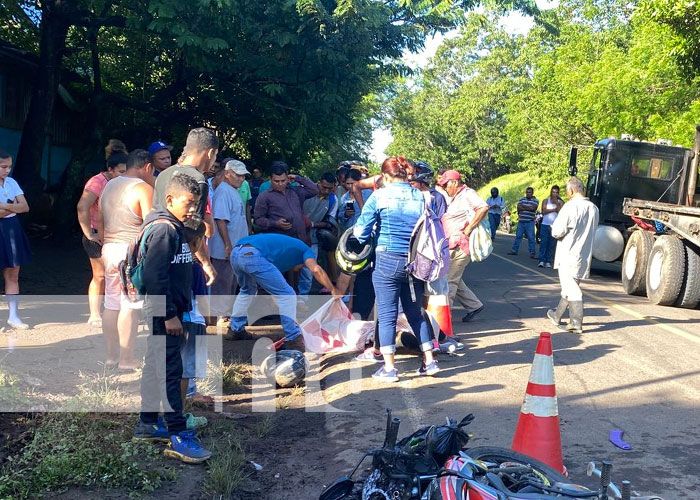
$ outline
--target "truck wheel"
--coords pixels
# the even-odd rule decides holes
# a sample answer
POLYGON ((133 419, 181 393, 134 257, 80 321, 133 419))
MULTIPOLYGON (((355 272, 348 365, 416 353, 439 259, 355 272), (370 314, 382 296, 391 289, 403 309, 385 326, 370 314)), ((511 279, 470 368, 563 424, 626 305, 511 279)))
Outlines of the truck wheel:
POLYGON ((678 297, 684 280, 686 263, 685 248, 681 240, 674 236, 662 235, 655 242, 649 256, 646 277, 646 284, 647 296, 652 303, 660 305, 672 305, 678 297))
POLYGON ((695 308, 700 301, 700 251, 694 246, 685 241, 686 259, 686 271, 684 280, 677 300, 675 305, 684 308, 695 308))
POLYGON ((649 254, 654 243, 654 236, 649 232, 641 229, 633 232, 630 237, 625 248, 624 253, 622 267, 622 282, 625 292, 630 295, 643 295, 646 291, 646 272, 649 254))

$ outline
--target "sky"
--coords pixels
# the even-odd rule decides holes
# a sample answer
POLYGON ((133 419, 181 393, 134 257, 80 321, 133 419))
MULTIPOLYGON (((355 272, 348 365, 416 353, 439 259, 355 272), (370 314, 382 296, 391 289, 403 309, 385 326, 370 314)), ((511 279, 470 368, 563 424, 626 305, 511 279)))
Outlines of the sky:
MULTIPOLYGON (((415 69, 426 66, 429 61, 435 54, 437 49, 445 38, 451 38, 458 35, 458 31, 454 30, 443 34, 437 34, 426 41, 424 48, 420 53, 405 52, 404 57, 404 61, 410 66, 415 69)), ((370 159, 377 163, 383 161, 385 157, 385 150, 393 140, 390 130, 383 128, 376 128, 373 133, 373 141, 370 153, 370 159)), ((518 12, 512 12, 502 19, 502 24, 510 34, 527 34, 532 27, 534 22, 532 18, 524 15, 518 12)), ((557 0, 537 0, 536 3, 541 10, 544 10, 556 7, 560 1, 557 0)))

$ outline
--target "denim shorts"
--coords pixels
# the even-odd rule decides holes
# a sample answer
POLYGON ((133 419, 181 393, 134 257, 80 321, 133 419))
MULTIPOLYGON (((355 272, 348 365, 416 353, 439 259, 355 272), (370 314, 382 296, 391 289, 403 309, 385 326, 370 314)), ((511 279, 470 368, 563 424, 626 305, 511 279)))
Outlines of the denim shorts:
POLYGON ((183 322, 183 329, 184 331, 181 337, 181 353, 183 369, 182 378, 189 379, 196 378, 201 379, 206 377, 207 346, 206 345, 206 329, 205 325, 188 322, 183 322))

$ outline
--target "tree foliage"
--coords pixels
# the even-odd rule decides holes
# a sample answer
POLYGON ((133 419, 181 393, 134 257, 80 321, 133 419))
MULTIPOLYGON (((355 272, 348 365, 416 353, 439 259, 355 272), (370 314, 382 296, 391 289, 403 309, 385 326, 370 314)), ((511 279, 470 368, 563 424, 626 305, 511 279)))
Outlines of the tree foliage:
POLYGON ((537 25, 525 36, 507 34, 499 23, 499 16, 491 13, 471 15, 457 38, 445 42, 426 71, 410 86, 398 92, 391 102, 391 124, 395 139, 389 150, 429 161, 438 166, 450 166, 464 172, 473 183, 480 184, 507 171, 530 170, 541 179, 556 180, 565 175, 568 149, 574 145, 592 145, 597 139, 629 133, 641 139, 652 140, 662 137, 690 146, 700 106, 700 90, 697 77, 689 80, 673 55, 674 41, 672 30, 625 4, 608 5, 608 1, 571 0, 547 14, 547 26, 537 25))
POLYGON ((370 110, 367 97, 379 92, 388 76, 408 74, 400 59, 404 50, 420 50, 426 34, 451 29, 459 23, 471 2, 446 0, 288 0, 253 2, 242 0, 89 0, 53 1, 24 0, 3 3, 0 10, 0 38, 38 54, 40 33, 48 22, 65 28, 64 40, 53 40, 61 54, 62 81, 80 104, 88 122, 82 143, 91 143, 110 135, 123 137, 131 147, 143 146, 151 139, 162 138, 181 144, 187 127, 204 124, 220 129, 226 149, 261 163, 280 156, 294 163, 304 163, 324 152, 336 150, 341 142, 365 148, 369 139, 364 122, 370 110), (47 4, 53 6, 53 16, 45 16, 47 4))
POLYGON ((673 36, 670 42, 670 54, 676 58, 685 74, 691 79, 695 77, 700 69, 700 3, 690 0, 645 0, 640 3, 639 15, 652 19, 669 27, 673 36))

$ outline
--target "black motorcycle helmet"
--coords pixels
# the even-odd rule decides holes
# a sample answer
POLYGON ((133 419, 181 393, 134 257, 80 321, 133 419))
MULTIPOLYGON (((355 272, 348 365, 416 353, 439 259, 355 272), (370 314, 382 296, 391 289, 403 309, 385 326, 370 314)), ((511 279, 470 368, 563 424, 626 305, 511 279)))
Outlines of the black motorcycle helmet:
POLYGON ((412 181, 419 182, 429 185, 432 183, 434 176, 434 170, 425 162, 421 161, 417 161, 414 163, 415 167, 415 172, 412 178, 412 181))
POLYGON ((331 216, 326 216, 323 220, 331 225, 331 229, 322 228, 316 230, 316 238, 321 249, 327 252, 336 250, 338 245, 339 237, 339 227, 337 221, 331 216))
POLYGON ((340 268, 345 274, 356 275, 367 269, 371 261, 374 250, 372 243, 369 241, 362 245, 353 235, 353 228, 351 227, 345 231, 338 242, 336 253, 336 260, 340 268))

